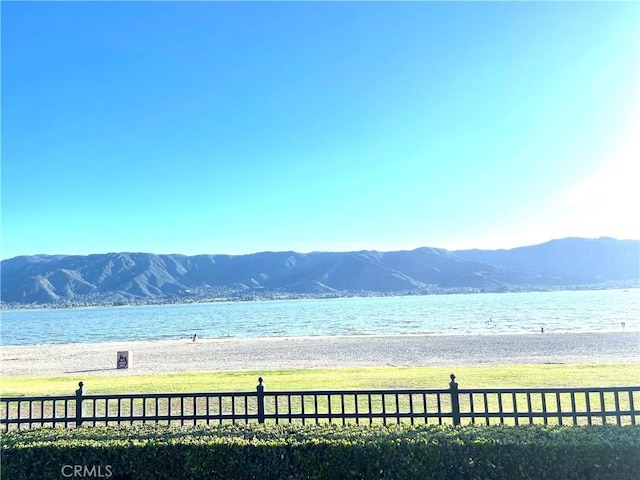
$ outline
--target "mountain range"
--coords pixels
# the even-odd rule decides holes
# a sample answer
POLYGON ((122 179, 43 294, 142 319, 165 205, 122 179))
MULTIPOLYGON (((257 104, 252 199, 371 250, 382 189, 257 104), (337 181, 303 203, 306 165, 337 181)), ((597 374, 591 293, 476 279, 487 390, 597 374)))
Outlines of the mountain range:
POLYGON ((0 262, 1 299, 3 308, 31 305, 99 305, 203 301, 216 299, 287 298, 298 296, 333 296, 379 294, 418 294, 464 292, 488 292, 585 288, 605 288, 637 286, 640 280, 640 240, 567 238, 536 245, 503 250, 448 250, 436 248, 420 248, 409 251, 380 252, 376 251, 299 253, 295 252, 265 252, 246 255, 160 255, 148 253, 113 253, 86 255, 46 255, 20 256, 0 262))

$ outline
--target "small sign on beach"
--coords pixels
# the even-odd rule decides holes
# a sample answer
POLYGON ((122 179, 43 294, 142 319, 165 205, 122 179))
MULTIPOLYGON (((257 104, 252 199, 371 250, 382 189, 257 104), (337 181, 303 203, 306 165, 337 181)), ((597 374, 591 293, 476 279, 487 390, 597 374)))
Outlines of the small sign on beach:
POLYGON ((130 364, 130 358, 129 351, 121 351, 117 352, 117 369, 125 369, 129 368, 130 364))

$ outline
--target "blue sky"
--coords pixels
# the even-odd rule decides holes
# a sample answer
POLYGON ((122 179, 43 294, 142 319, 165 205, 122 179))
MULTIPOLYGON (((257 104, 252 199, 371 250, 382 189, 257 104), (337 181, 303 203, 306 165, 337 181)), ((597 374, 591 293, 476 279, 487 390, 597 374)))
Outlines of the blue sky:
POLYGON ((2 258, 31 254, 83 254, 122 251, 195 254, 208 253, 242 254, 270 250, 396 250, 429 246, 447 248, 511 248, 568 236, 640 238, 638 176, 634 169, 640 155, 640 7, 639 3, 513 2, 299 2, 103 2, 2 2, 2 258))

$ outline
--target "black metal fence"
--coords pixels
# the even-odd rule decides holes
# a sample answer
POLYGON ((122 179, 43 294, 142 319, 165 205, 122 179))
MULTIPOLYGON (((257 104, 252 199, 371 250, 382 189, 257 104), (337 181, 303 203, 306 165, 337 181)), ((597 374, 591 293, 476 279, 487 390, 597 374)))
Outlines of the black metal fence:
POLYGON ((458 425, 465 423, 502 424, 514 425, 539 423, 565 425, 618 424, 640 424, 640 386, 577 388, 497 388, 459 389, 453 374, 448 388, 440 389, 312 390, 290 391, 266 391, 261 377, 255 391, 233 392, 135 394, 85 394, 82 381, 74 395, 0 398, 0 424, 4 430, 40 427, 72 427, 148 423, 157 423, 185 425, 239 423, 336 423, 347 424, 432 423, 458 425))

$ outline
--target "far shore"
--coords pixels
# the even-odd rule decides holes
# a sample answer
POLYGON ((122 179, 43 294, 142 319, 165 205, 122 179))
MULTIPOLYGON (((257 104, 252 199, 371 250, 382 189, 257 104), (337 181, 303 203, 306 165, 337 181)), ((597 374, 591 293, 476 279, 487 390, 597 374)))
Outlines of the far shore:
POLYGON ((136 375, 162 373, 236 371, 260 371, 293 369, 383 366, 438 366, 565 363, 570 364, 619 363, 640 363, 640 332, 620 332, 510 334, 369 336, 281 337, 198 339, 195 343, 191 339, 81 344, 51 344, 32 346, 2 346, 1 374, 6 377, 18 377, 97 375, 136 375), (128 351, 132 362, 128 369, 116 369, 116 356, 118 351, 128 351))

